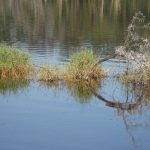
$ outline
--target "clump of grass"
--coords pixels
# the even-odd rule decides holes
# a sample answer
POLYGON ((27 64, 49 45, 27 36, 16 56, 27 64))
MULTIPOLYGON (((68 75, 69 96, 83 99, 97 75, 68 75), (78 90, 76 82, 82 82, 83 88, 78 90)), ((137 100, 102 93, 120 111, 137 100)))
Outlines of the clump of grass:
POLYGON ((60 80, 58 67, 57 66, 53 67, 51 67, 48 65, 43 65, 45 66, 41 67, 39 75, 39 80, 41 81, 48 82, 52 82, 60 80))
POLYGON ((0 79, 25 79, 29 76, 32 66, 31 60, 30 59, 28 55, 15 48, 4 45, 0 45, 0 79))
MULTIPOLYGON (((96 55, 94 54, 92 50, 83 50, 85 51, 81 51, 74 54, 73 55, 71 58, 70 63, 66 66, 64 74, 65 79, 68 80, 83 80, 86 75, 90 72, 93 66, 97 61, 98 59, 96 55)), ((92 73, 90 73, 89 79, 92 80, 97 80, 101 79, 104 75, 104 71, 100 66, 96 66, 98 67, 95 67, 92 73)))

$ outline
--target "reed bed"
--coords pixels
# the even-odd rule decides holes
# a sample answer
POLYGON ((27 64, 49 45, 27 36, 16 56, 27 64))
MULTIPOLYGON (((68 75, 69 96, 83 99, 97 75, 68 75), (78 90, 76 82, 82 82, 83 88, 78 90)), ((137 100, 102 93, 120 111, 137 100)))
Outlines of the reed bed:
POLYGON ((59 74, 59 70, 57 66, 53 67, 51 67, 48 65, 44 65, 44 67, 43 65, 39 71, 39 79, 40 81, 49 82, 53 82, 61 80, 60 79, 59 74))
POLYGON ((0 45, 0 79, 27 79, 29 76, 33 67, 32 63, 29 56, 25 53, 15 48, 4 45, 0 45))
MULTIPOLYGON (((37 78, 41 81, 48 82, 53 82, 61 80, 70 81, 74 82, 75 81, 79 81, 83 80, 85 75, 89 73, 94 64, 96 63, 98 59, 96 55, 95 56, 92 50, 85 50, 76 53, 71 56, 70 62, 64 69, 60 70, 59 70, 57 66, 53 67, 49 66, 50 65, 45 65, 37 69, 36 70, 36 77, 31 76, 33 77, 31 78, 37 78)), ((0 45, 0 78, 1 80, 6 79, 10 79, 14 80, 19 79, 28 79, 31 74, 32 76, 33 75, 35 66, 33 65, 29 56, 29 55, 15 48, 4 45, 0 45)), ((96 81, 101 79, 104 75, 104 70, 100 67, 102 66, 99 66, 95 67, 91 74, 90 72, 89 80, 93 80, 96 81)))
MULTIPOLYGON (((65 70, 63 76, 64 80, 73 81, 85 80, 84 79, 84 78, 91 70, 96 62, 97 62, 98 58, 93 52, 92 50, 85 50, 78 52, 72 55, 71 60, 70 58, 70 62, 65 68, 65 70)), ((101 66, 96 66, 98 67, 95 67, 91 74, 90 72, 89 80, 100 80, 105 74, 105 73, 101 66)))

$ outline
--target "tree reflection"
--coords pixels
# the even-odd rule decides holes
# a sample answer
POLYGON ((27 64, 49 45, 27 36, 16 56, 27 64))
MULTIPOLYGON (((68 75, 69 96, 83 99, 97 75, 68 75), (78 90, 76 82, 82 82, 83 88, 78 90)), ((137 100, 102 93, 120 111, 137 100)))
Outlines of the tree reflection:
POLYGON ((100 82, 93 82, 87 83, 86 81, 80 82, 82 81, 78 82, 58 82, 54 83, 44 84, 47 88, 54 89, 58 92, 66 87, 67 88, 67 92, 70 92, 73 97, 81 104, 87 104, 91 102, 92 98, 92 97, 96 97, 99 100, 105 103, 106 106, 112 108, 117 111, 117 115, 121 118, 122 118, 125 129, 135 147, 140 147, 141 141, 140 137, 137 137, 136 132, 139 128, 143 129, 149 127, 150 117, 148 113, 148 115, 145 113, 147 108, 148 109, 149 109, 150 103, 150 98, 149 91, 141 86, 135 87, 133 88, 130 84, 126 85, 124 91, 126 91, 126 97, 120 97, 120 99, 115 98, 112 94, 111 96, 114 98, 110 99, 105 98, 108 96, 107 94, 101 95, 101 89, 103 85, 102 81, 100 82), (123 102, 122 98, 123 99, 125 100, 123 102))
POLYGON ((122 100, 117 100, 115 99, 109 100, 97 93, 91 88, 90 88, 95 97, 96 97, 101 101, 102 101, 107 105, 105 106, 111 107, 117 110, 117 114, 121 117, 125 126, 126 131, 131 138, 132 142, 136 148, 140 146, 140 142, 137 138, 134 132, 136 130, 139 128, 145 128, 149 126, 150 119, 149 118, 150 116, 146 116, 146 118, 141 122, 139 118, 140 115, 141 117, 143 113, 147 106, 148 107, 150 103, 150 101, 149 103, 150 97, 149 93, 147 90, 149 89, 146 89, 142 86, 135 87, 133 88, 129 83, 127 87, 127 91, 126 100, 125 102, 119 102, 122 100), (132 92, 132 96, 128 95, 132 92), (131 99, 128 98, 131 97, 131 99))
POLYGON ((42 48, 46 45, 54 47, 57 41, 62 46, 67 44, 71 46, 80 46, 88 41, 93 45, 99 45, 99 43, 106 43, 109 38, 109 42, 115 43, 121 41, 123 37, 120 33, 124 30, 127 25, 130 18, 137 10, 141 10, 147 17, 150 17, 149 14, 150 9, 149 0, 141 1, 132 1, 128 0, 124 1, 120 0, 88 0, 84 1, 78 0, 34 0, 30 1, 24 0, 0 0, 0 34, 0 41, 9 41, 13 42, 17 41, 26 42, 30 45, 33 46, 38 44, 42 46, 42 48), (115 36, 106 36, 111 34, 115 36))

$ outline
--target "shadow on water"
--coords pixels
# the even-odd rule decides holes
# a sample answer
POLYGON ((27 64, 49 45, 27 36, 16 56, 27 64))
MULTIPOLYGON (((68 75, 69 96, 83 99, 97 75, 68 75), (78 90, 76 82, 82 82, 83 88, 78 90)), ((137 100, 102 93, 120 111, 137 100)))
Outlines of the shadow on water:
POLYGON ((15 80, 17 81, 13 80, 0 80, 0 95, 13 94, 11 93, 16 94, 18 93, 16 92, 20 92, 19 91, 28 87, 30 83, 28 80, 21 80, 19 81, 15 80))

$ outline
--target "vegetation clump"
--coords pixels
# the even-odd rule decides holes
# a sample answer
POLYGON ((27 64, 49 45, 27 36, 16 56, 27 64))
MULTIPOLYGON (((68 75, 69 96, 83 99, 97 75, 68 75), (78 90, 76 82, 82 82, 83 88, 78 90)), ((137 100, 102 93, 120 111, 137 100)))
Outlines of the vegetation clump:
MULTIPOLYGON (((93 70, 92 66, 96 63, 98 59, 96 55, 91 51, 93 50, 83 50, 85 51, 78 52, 74 54, 71 58, 70 63, 66 66, 65 70, 61 75, 61 79, 60 76, 60 72, 58 68, 59 67, 51 67, 47 65, 45 65, 36 70, 37 72, 37 76, 40 81, 51 82, 62 80, 68 81, 69 80, 73 82, 77 80, 83 80, 87 74, 89 74, 88 79, 96 81, 101 79, 104 75, 104 71, 101 67, 97 65, 93 70), (92 74, 91 72, 92 69, 92 74)), ((28 79, 29 75, 32 75, 34 71, 33 67, 34 68, 28 55, 22 52, 17 49, 4 45, 0 45, 0 80, 8 79, 6 80, 13 79, 11 80, 22 79, 28 79)))
POLYGON ((91 71, 91 70, 96 62, 97 62, 98 58, 97 57, 93 52, 92 50, 85 50, 78 52, 72 55, 70 62, 66 67, 65 69, 64 76, 65 80, 75 80, 73 81, 80 80, 84 80, 87 74, 89 74, 89 72, 91 72, 89 78, 87 79, 92 80, 100 80, 104 75, 105 74, 103 69, 99 66, 96 66, 92 72, 91 71))
POLYGON ((41 68, 39 72, 39 80, 41 81, 48 82, 52 82, 60 80, 58 67, 54 66, 56 67, 49 67, 49 65, 45 65, 42 67, 41 68))
POLYGON ((136 30, 139 25, 144 29, 146 26, 146 28, 150 28, 149 24, 145 24, 145 17, 140 11, 133 16, 131 23, 128 27, 128 32, 124 45, 117 49, 116 53, 119 55, 124 56, 125 60, 126 58, 127 66, 127 70, 120 78, 123 83, 126 84, 130 83, 132 87, 136 88, 141 87, 142 87, 144 91, 142 92, 149 90, 150 88, 150 43, 149 39, 140 36, 136 30))
POLYGON ((28 78, 29 75, 32 68, 32 64, 30 59, 28 55, 27 54, 22 52, 15 48, 10 47, 5 45, 0 45, 0 79, 24 79, 28 78))

